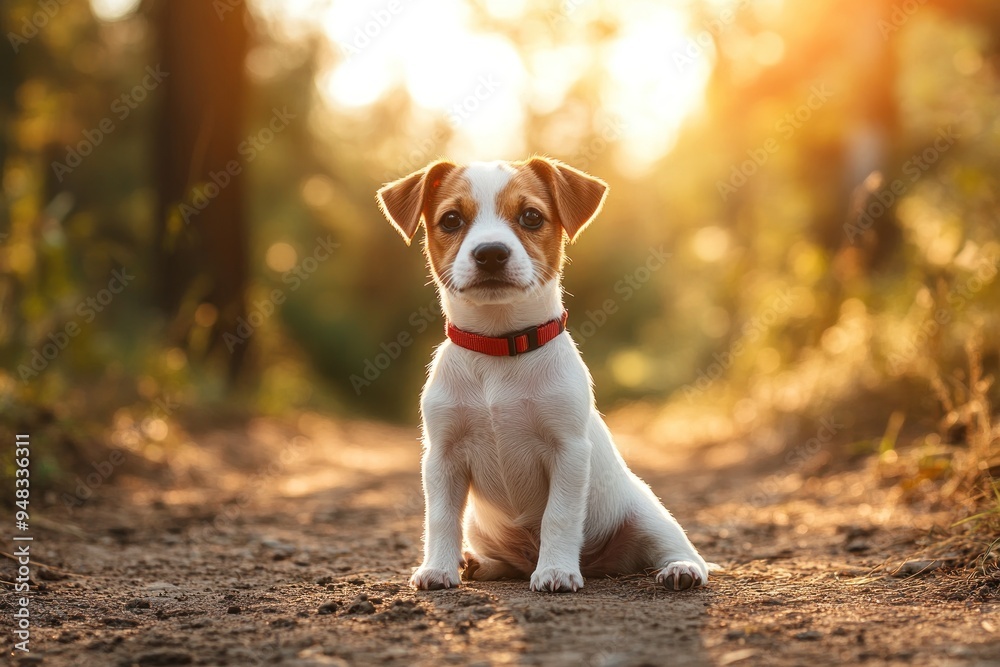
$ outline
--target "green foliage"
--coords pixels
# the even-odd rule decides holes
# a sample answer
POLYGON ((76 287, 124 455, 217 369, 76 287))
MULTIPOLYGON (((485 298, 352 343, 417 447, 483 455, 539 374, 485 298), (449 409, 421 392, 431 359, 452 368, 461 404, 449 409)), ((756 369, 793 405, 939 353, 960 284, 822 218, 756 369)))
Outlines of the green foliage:
MULTIPOLYGON (((552 2, 511 18, 471 3, 473 28, 511 46, 528 80, 555 77, 560 85, 531 87, 505 98, 509 115, 523 119, 520 138, 509 159, 536 152, 555 155, 606 179, 613 187, 605 212, 572 248, 565 278, 572 328, 596 380, 599 403, 605 409, 643 398, 656 414, 710 405, 732 416, 737 429, 750 430, 767 414, 823 414, 846 405, 859 441, 881 452, 897 448, 898 429, 878 440, 895 410, 937 432, 956 410, 934 400, 936 383, 962 381, 966 341, 978 331, 983 377, 995 374, 1000 346, 997 215, 1000 98, 994 61, 1000 45, 1000 22, 988 2, 927 3, 897 26, 867 4, 824 1, 773 11, 737 3, 730 20, 715 3, 698 4, 687 17, 692 41, 653 63, 642 54, 656 44, 620 42, 649 21, 627 8, 592 2, 567 15, 552 2), (664 129, 673 116, 617 116, 616 84, 653 68, 669 81, 686 66, 705 73, 703 96, 657 98, 658 105, 691 105, 675 134, 664 129), (643 161, 632 155, 646 133, 657 154, 643 161)), ((97 21, 83 1, 68 3, 16 53, 0 48, 0 314, 0 400, 5 411, 22 405, 106 424, 117 408, 169 394, 197 403, 227 396, 227 356, 208 345, 218 319, 193 295, 177 313, 157 308, 157 185, 153 161, 159 91, 122 117, 111 107, 157 60, 151 19, 142 13, 111 24, 97 21), (66 175, 54 168, 109 118, 115 127, 66 175), (99 311, 87 306, 123 267, 136 278, 99 311)), ((243 121, 248 137, 265 127, 274 110, 287 108, 297 118, 247 164, 251 283, 246 287, 250 334, 236 344, 250 351, 237 394, 270 413, 306 405, 412 421, 430 350, 442 340, 442 323, 419 249, 405 246, 377 212, 374 189, 440 155, 465 155, 469 133, 486 136, 494 130, 421 105, 401 80, 360 108, 336 103, 323 90, 344 59, 313 24, 289 27, 271 3, 254 3, 254 41, 246 67, 254 90, 243 121)), ((14 0, 0 8, 4 35, 19 28, 38 3, 14 0)), ((200 219, 175 233, 204 235, 200 219)), ((655 75, 636 90, 658 90, 655 75)), ((996 457, 995 443, 980 455, 996 457)))

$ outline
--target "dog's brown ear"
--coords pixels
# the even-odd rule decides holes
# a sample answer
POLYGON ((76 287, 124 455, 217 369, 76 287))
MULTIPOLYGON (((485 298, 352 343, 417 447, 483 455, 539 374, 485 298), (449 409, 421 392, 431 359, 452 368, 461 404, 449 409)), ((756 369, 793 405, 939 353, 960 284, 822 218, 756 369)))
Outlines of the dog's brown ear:
POLYGON ((376 198, 381 212, 400 234, 409 246, 423 216, 428 199, 435 189, 440 186, 441 179, 457 165, 445 160, 439 160, 416 172, 383 186, 378 190, 376 198))
POLYGON ((551 189, 560 220, 572 243, 582 231, 599 213, 604 203, 608 190, 607 184, 601 180, 554 159, 543 157, 533 157, 526 163, 551 189))

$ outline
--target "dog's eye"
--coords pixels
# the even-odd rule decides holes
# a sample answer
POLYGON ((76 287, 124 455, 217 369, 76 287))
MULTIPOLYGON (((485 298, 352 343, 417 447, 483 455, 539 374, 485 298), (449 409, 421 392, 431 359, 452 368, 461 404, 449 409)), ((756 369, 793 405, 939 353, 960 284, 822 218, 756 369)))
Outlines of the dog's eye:
POLYGON ((456 231, 464 225, 464 222, 459 213, 455 211, 450 211, 445 213, 440 220, 440 226, 446 231, 456 231))
POLYGON ((531 208, 527 208, 521 213, 519 221, 522 226, 528 229, 536 229, 540 228, 544 220, 542 214, 537 209, 531 208))

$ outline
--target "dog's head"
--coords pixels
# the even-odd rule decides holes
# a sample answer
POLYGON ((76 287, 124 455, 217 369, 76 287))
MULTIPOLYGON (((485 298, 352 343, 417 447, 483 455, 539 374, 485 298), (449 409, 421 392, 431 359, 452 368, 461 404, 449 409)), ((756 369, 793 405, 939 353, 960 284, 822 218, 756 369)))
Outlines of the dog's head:
POLYGON ((441 160, 381 188, 376 196, 383 214, 409 244, 422 221, 426 230, 426 251, 434 280, 444 291, 477 304, 506 303, 559 278, 562 267, 565 238, 573 241, 595 217, 602 207, 608 189, 604 182, 553 159, 537 157, 521 162, 470 163, 467 167, 441 160))

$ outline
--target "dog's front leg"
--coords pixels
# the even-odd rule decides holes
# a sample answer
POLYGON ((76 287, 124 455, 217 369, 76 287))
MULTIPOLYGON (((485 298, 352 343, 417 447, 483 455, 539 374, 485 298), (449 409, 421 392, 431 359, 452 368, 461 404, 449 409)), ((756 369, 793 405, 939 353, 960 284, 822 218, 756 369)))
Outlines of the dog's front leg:
POLYGON ((565 592, 576 591, 585 584, 580 571, 580 555, 583 544, 590 471, 590 443, 583 436, 560 444, 551 466, 548 498, 540 528, 540 546, 538 562, 530 581, 530 588, 535 591, 565 592))
POLYGON ((410 585, 418 589, 432 590, 457 587, 460 580, 460 568, 464 566, 462 547, 462 532, 461 521, 467 499, 469 487, 469 474, 464 462, 457 462, 439 454, 429 443, 424 452, 422 462, 422 472, 425 502, 424 558, 422 565, 411 575, 410 585))

